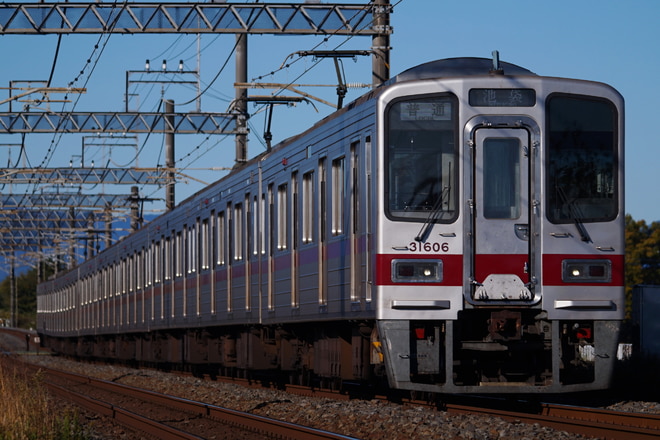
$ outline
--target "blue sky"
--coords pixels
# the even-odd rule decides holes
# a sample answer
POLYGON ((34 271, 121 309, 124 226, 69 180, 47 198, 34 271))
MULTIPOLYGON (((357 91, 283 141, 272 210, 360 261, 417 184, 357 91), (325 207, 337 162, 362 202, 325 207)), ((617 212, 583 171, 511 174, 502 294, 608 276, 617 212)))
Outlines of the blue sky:
MULTIPOLYGON (((660 82, 660 2, 653 0, 622 1, 596 0, 513 1, 391 0, 395 7, 391 20, 394 32, 391 38, 391 74, 434 59, 467 56, 490 57, 493 50, 499 50, 501 60, 517 64, 543 75, 579 78, 605 82, 620 90, 626 101, 626 211, 639 220, 660 221, 660 200, 658 172, 660 161, 660 140, 653 134, 659 118, 660 82)), ((74 104, 77 111, 123 111, 126 71, 144 70, 145 59, 150 59, 152 70, 159 70, 163 59, 168 60, 168 69, 175 69, 182 59, 186 70, 195 70, 199 59, 202 88, 209 88, 201 99, 202 112, 225 112, 233 96, 234 66, 231 52, 235 39, 228 35, 203 35, 199 41, 194 35, 63 35, 57 55, 58 36, 42 36, 1 36, 0 47, 4 62, 0 74, 0 86, 6 87, 10 81, 47 80, 54 64, 52 87, 85 87, 88 91, 74 104), (215 78, 228 58, 227 67, 215 78)), ((372 41, 367 37, 332 37, 325 41, 319 37, 273 36, 249 36, 249 79, 262 82, 313 84, 336 84, 335 68, 329 59, 316 64, 311 58, 287 57, 295 51, 317 49, 368 49, 372 41)), ((178 135, 176 141, 177 164, 188 177, 176 187, 177 202, 223 175, 217 168, 233 166, 235 148, 233 137, 178 135)), ((64 166, 81 159, 83 141, 80 136, 28 135, 25 140, 26 156, 20 153, 21 136, 5 134, 0 142, 0 163, 21 167, 64 166)), ((134 162, 135 148, 86 147, 86 163, 149 167, 164 164, 163 140, 161 135, 139 136, 136 143, 141 152, 134 162)), ((300 132, 333 110, 322 103, 300 104, 293 108, 277 107, 272 121, 273 143, 300 132)), ((196 103, 182 104, 193 99, 196 91, 186 86, 151 84, 140 84, 128 92, 140 96, 129 104, 144 111, 156 111, 160 98, 174 99, 177 111, 193 111, 196 103)), ((251 105, 249 157, 264 151, 263 134, 266 113, 251 105)), ((371 83, 371 59, 365 57, 343 62, 349 83, 371 83)), ((335 86, 329 87, 299 87, 309 93, 335 103, 335 86)), ((127 193, 129 188, 103 187, 83 188, 83 192, 127 193)), ((139 189, 144 197, 164 198, 164 191, 149 185, 139 189)), ((368 89, 351 88, 346 101, 354 99, 368 89)), ((132 75, 132 79, 163 79, 152 73, 148 76, 132 75)), ((162 201, 147 205, 145 209, 162 210, 162 201)), ((62 109, 61 103, 50 103, 51 109, 62 109)), ((250 91, 263 96, 269 91, 250 91)), ((5 89, 0 94, 2 100, 8 95, 5 89)), ((346 4, 364 1, 344 0, 346 4)), ((9 111, 5 103, 0 111, 9 111)), ((72 102, 65 109, 75 108, 72 102)))

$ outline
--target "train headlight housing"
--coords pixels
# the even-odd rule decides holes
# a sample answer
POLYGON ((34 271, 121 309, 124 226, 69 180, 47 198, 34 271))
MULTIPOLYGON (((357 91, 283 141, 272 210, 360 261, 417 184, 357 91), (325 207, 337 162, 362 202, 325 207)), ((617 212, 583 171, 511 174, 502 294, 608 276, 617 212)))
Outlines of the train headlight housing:
POLYGON ((562 270, 562 281, 568 283, 593 282, 600 282, 604 283, 611 282, 612 275, 611 264, 611 260, 564 260, 562 270))
POLYGON ((418 259, 419 260, 400 259, 392 260, 392 282, 405 283, 413 282, 422 283, 428 282, 436 283, 441 282, 443 278, 443 266, 441 260, 418 259))

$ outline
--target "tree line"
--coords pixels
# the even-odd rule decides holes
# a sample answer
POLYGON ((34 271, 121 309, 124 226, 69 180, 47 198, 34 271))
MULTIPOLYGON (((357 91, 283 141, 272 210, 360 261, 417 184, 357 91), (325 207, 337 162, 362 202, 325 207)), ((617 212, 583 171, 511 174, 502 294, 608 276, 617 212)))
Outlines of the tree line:
MULTIPOLYGON (((655 221, 648 225, 645 220, 635 220, 628 213, 625 220, 625 238, 626 244, 625 267, 626 301, 626 318, 630 320, 632 300, 632 289, 634 285, 645 284, 660 285, 660 221, 655 221)), ((16 277, 16 326, 24 328, 36 328, 36 290, 38 274, 37 269, 32 269, 16 277)), ((0 319, 8 323, 11 316, 10 278, 6 277, 0 284, 0 319)))
POLYGON ((660 285, 660 221, 654 221, 649 225, 643 220, 635 221, 630 215, 626 215, 625 232, 626 247, 625 264, 626 306, 626 317, 630 318, 632 299, 632 290, 635 285, 645 284, 648 285, 660 285))

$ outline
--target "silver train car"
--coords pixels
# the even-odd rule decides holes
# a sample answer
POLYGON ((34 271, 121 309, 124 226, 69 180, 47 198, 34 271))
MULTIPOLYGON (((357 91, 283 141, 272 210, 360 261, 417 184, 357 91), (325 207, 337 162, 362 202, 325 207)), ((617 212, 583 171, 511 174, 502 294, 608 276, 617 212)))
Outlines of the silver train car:
POLYGON ((277 372, 294 382, 336 386, 348 383, 388 383, 391 388, 437 393, 554 393, 608 388, 616 358, 619 328, 624 315, 624 203, 623 178, 624 102, 617 90, 597 82, 539 76, 519 66, 478 58, 458 58, 430 62, 404 72, 303 132, 255 158, 108 249, 38 287, 38 331, 44 344, 59 352, 89 358, 129 360, 144 364, 204 368, 235 375, 277 372))

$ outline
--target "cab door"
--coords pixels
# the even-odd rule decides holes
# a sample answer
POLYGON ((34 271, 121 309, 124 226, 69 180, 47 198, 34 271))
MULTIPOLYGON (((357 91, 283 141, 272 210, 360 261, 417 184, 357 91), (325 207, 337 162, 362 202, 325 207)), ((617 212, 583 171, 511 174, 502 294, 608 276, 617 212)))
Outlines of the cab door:
POLYGON ((534 276, 535 256, 532 251, 533 216, 536 210, 533 200, 533 166, 530 133, 526 128, 495 128, 483 127, 472 131, 472 202, 471 247, 472 255, 469 273, 471 278, 470 300, 475 303, 506 302, 528 302, 534 299, 534 276))

